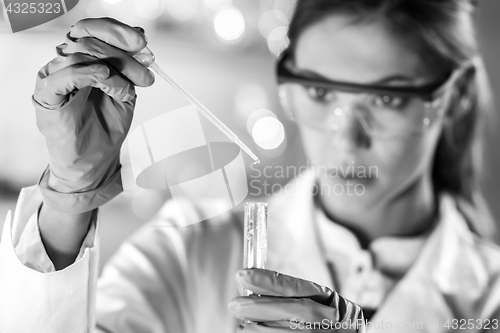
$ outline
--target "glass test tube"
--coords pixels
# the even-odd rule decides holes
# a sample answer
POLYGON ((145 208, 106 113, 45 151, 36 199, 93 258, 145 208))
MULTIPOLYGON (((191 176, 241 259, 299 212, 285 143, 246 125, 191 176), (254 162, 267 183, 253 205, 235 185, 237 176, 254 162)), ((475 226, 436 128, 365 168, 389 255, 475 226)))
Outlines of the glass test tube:
MULTIPOLYGON (((267 212, 268 210, 267 203, 261 202, 245 202, 244 229, 244 249, 243 268, 266 268, 267 262, 267 212)), ((244 296, 252 295, 252 291, 244 289, 244 296)))

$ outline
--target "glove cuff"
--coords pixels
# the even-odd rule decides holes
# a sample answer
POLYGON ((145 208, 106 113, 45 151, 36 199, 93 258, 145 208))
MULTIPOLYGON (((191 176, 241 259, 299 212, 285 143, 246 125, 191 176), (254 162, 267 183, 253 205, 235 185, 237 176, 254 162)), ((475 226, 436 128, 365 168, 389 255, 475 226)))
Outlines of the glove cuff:
POLYGON ((121 164, 117 170, 107 181, 97 188, 93 190, 81 192, 65 193, 59 192, 55 190, 48 185, 48 181, 50 176, 50 165, 46 168, 38 182, 38 184, 43 196, 44 204, 57 211, 71 215, 75 215, 90 211, 103 205, 110 201, 116 196, 123 191, 121 175, 121 164))

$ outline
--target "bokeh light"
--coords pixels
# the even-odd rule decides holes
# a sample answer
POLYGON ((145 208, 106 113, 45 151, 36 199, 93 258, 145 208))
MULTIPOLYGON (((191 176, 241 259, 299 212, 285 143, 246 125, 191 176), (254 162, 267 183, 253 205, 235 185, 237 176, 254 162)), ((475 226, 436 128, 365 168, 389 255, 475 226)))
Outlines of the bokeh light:
POLYGON ((196 16, 198 9, 198 0, 169 0, 166 5, 167 12, 173 17, 180 21, 186 21, 196 16))
POLYGON ((268 104, 268 99, 267 95, 265 91, 260 85, 254 84, 247 84, 240 87, 237 91, 234 98, 235 107, 238 112, 238 114, 243 116, 246 120, 250 113, 258 109, 266 108, 268 104))
POLYGON ((214 28, 217 36, 227 42, 237 42, 242 36, 245 30, 245 25, 244 18, 241 12, 237 9, 233 7, 229 7, 219 11, 216 15, 214 21, 214 28))
POLYGON ((160 17, 165 9, 165 3, 161 0, 133 0, 133 6, 134 12, 139 16, 147 20, 154 20, 160 17))
POLYGON ((280 26, 282 27, 277 27, 273 29, 267 38, 267 42, 270 52, 277 56, 288 46, 289 42, 288 38, 287 37, 288 28, 285 26, 280 26))
POLYGON ((252 135, 253 128, 259 119, 266 117, 272 117, 277 119, 277 116, 271 111, 267 109, 258 109, 253 112, 248 118, 246 122, 247 130, 250 135, 252 135))
POLYGON ((261 147, 258 144, 256 147, 259 154, 260 155, 265 156, 269 158, 274 158, 278 157, 284 153, 287 147, 287 138, 286 135, 283 141, 277 148, 273 149, 265 149, 261 147))
POLYGON ((255 124, 252 129, 252 136, 255 142, 262 148, 270 150, 279 147, 285 138, 284 126, 279 120, 273 117, 265 117, 259 119, 255 124))
POLYGON ((89 17, 97 17, 102 16, 103 12, 102 2, 100 1, 91 1, 87 6, 85 12, 86 10, 86 16, 89 17))
POLYGON ((262 14, 259 20, 258 25, 259 31, 263 37, 267 39, 269 35, 275 28, 282 27, 288 27, 288 17, 280 11, 274 10, 270 10, 262 14))
POLYGON ((203 0, 204 5, 210 9, 214 11, 218 11, 219 10, 223 7, 229 6, 232 4, 232 0, 203 0))

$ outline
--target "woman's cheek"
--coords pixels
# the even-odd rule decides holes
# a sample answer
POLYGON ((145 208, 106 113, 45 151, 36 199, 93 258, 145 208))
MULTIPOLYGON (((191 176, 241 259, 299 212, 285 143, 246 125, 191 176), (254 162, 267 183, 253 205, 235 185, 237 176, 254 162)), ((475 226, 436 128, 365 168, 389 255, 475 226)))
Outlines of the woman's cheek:
POLYGON ((314 130, 302 127, 299 127, 300 132, 303 146, 306 154, 306 156, 310 163, 321 165, 325 164, 327 160, 328 155, 334 153, 328 146, 325 141, 325 135, 314 130))
POLYGON ((376 153, 376 167, 380 178, 378 183, 387 187, 395 187, 411 178, 413 178, 425 171, 428 159, 426 146, 426 141, 424 137, 409 138, 380 143, 380 145, 374 144, 373 147, 376 153))

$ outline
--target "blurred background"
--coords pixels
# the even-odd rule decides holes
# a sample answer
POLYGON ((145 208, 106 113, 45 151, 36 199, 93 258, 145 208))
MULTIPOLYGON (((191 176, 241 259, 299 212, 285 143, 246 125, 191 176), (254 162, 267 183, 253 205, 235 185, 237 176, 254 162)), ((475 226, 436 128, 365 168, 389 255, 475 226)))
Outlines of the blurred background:
MULTIPOLYGON (((36 127, 31 100, 37 71, 55 56, 55 46, 63 43, 70 26, 82 18, 108 16, 145 29, 150 47, 156 55, 157 63, 232 129, 261 159, 263 166, 300 166, 306 164, 295 126, 282 113, 278 103, 274 72, 275 58, 286 45, 287 26, 293 6, 293 0, 80 0, 79 4, 67 14, 48 23, 13 35, 7 23, 3 5, 0 11, 0 156, 0 228, 8 210, 14 209, 17 196, 21 188, 35 184, 49 161, 43 138, 36 127)), ((163 191, 130 189, 101 209, 102 265, 128 235, 154 215, 168 197, 163 191)), ((495 96, 500 92, 500 29, 500 0, 481 0, 477 14, 478 35, 495 96)), ((486 140, 485 169, 482 181, 483 190, 496 221, 500 221, 500 207, 497 203, 500 197, 500 151, 496 144, 500 141, 499 120, 495 110, 488 122, 484 134, 486 140)), ((188 104, 159 77, 151 88, 138 89, 139 96, 132 129, 149 119, 168 111, 188 104)), ((287 177, 267 180, 271 184, 288 182, 287 177)), ((256 171, 246 167, 249 176, 258 177, 256 171)), ((252 160, 245 156, 248 167, 252 160)))

